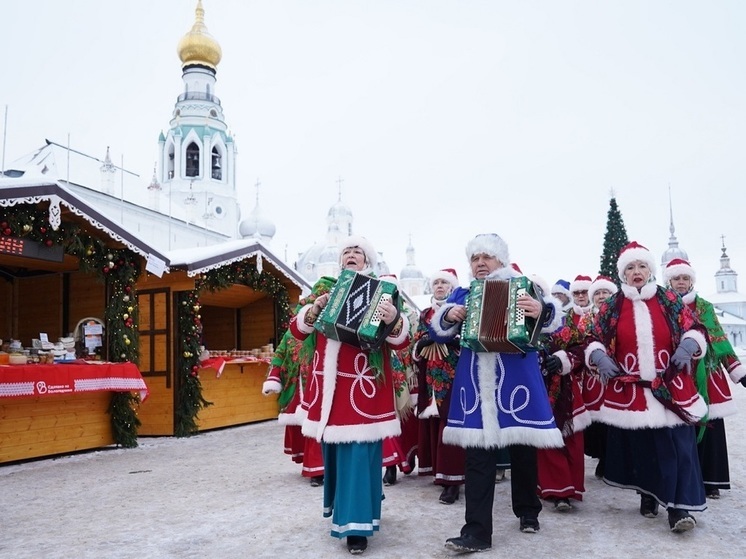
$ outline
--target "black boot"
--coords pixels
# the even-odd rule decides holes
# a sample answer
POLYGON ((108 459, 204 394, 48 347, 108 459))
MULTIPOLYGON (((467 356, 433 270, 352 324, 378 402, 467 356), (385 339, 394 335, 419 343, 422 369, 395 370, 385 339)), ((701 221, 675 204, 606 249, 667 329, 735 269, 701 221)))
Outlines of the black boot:
POLYGON ((321 476, 315 476, 310 479, 310 485, 313 487, 323 486, 324 479, 323 475, 321 476))
POLYGON ((388 486, 396 484, 397 478, 397 470, 396 466, 388 466, 384 475, 383 480, 384 485, 388 486))
POLYGON ((439 502, 445 504, 452 504, 459 499, 460 489, 460 485, 452 485, 450 486, 445 486, 439 498, 439 502))
POLYGON ((644 494, 641 494, 640 514, 648 518, 653 518, 657 516, 659 506, 657 500, 652 496, 644 494))
POLYGON ((367 537, 363 536, 347 536, 347 545, 348 551, 352 554, 362 554, 367 548, 367 537))
POLYGON ((686 510, 672 508, 668 510, 668 520, 670 528, 672 532, 679 533, 691 530, 696 526, 696 521, 692 515, 686 510))

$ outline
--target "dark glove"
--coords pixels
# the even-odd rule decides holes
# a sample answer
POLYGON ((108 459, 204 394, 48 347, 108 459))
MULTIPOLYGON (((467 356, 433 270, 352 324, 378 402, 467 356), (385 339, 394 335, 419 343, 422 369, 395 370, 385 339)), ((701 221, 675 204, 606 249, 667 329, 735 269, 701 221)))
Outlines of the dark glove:
POLYGON ((548 374, 559 374, 562 370, 562 363, 560 358, 554 355, 548 355, 544 360, 543 366, 545 370, 548 374))
POLYGON ((435 342, 428 334, 424 334, 420 339, 418 342, 418 349, 422 349, 435 343, 435 342))
POLYGON ((615 362, 606 354, 606 352, 600 349, 596 349, 590 354, 590 363, 595 366, 601 379, 604 383, 619 374, 619 369, 615 362))
POLYGON ((680 343, 673 355, 672 355, 671 360, 678 370, 682 370, 686 367, 689 368, 693 357, 696 352, 699 351, 699 346, 695 340, 691 338, 683 338, 680 343))
POLYGON ((742 386, 746 387, 746 376, 739 381, 742 386))

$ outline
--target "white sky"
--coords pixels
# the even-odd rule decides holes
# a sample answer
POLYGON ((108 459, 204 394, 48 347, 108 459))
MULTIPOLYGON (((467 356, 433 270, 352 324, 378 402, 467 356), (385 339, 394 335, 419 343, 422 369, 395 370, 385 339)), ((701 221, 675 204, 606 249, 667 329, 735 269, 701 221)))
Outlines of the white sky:
MULTIPOLYGON (((260 204, 278 226, 272 249, 293 256, 324 238, 326 212, 337 199, 337 177, 344 178, 342 198, 355 214, 354 232, 368 237, 398 275, 411 233, 418 266, 426 273, 453 266, 466 284, 465 243, 477 232, 497 232, 509 242, 512 258, 528 273, 543 275, 549 282, 598 273, 610 190, 614 189, 630 238, 648 246, 659 259, 669 237, 668 190, 671 186, 677 237, 697 270, 702 294, 712 293, 723 233, 734 270, 746 275, 746 156, 746 65, 746 3, 739 1, 668 1, 328 0, 204 0, 207 27, 223 48, 216 90, 239 149, 238 186, 244 213, 253 209, 257 177, 261 181, 260 204)), ((196 0, 120 1, 4 0, 2 8, 0 110, 8 107, 5 165, 51 139, 92 155, 102 157, 110 145, 113 160, 142 175, 143 190, 151 180, 159 132, 166 129, 183 82, 175 45, 193 24, 196 0)))

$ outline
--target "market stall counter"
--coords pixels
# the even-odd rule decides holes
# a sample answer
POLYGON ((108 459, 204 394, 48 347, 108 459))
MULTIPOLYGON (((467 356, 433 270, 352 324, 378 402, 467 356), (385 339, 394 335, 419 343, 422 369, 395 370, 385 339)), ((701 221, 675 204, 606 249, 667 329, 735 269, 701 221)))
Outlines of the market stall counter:
POLYGON ((205 399, 213 403, 199 412, 199 430, 205 430, 273 419, 277 418, 278 413, 277 394, 266 396, 262 394, 262 388, 269 365, 269 358, 244 357, 240 358, 222 357, 215 357, 201 363, 200 377, 205 399))
POLYGON ((147 399, 148 389, 137 366, 131 362, 117 363, 78 360, 52 364, 0 365, 0 463, 8 462, 102 447, 114 444, 109 406, 113 392, 137 392, 142 400, 147 399))

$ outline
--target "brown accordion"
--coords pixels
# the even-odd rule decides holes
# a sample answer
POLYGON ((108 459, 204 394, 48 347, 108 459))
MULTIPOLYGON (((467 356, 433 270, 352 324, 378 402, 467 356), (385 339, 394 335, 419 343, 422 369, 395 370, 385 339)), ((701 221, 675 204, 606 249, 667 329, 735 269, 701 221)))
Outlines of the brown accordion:
POLYGON ((524 353, 535 348, 541 328, 537 320, 526 316, 523 310, 518 308, 516 304, 518 298, 524 293, 538 300, 533 282, 524 276, 520 276, 507 280, 489 279, 472 281, 466 303, 467 316, 462 325, 461 336, 461 345, 477 352, 524 353))

